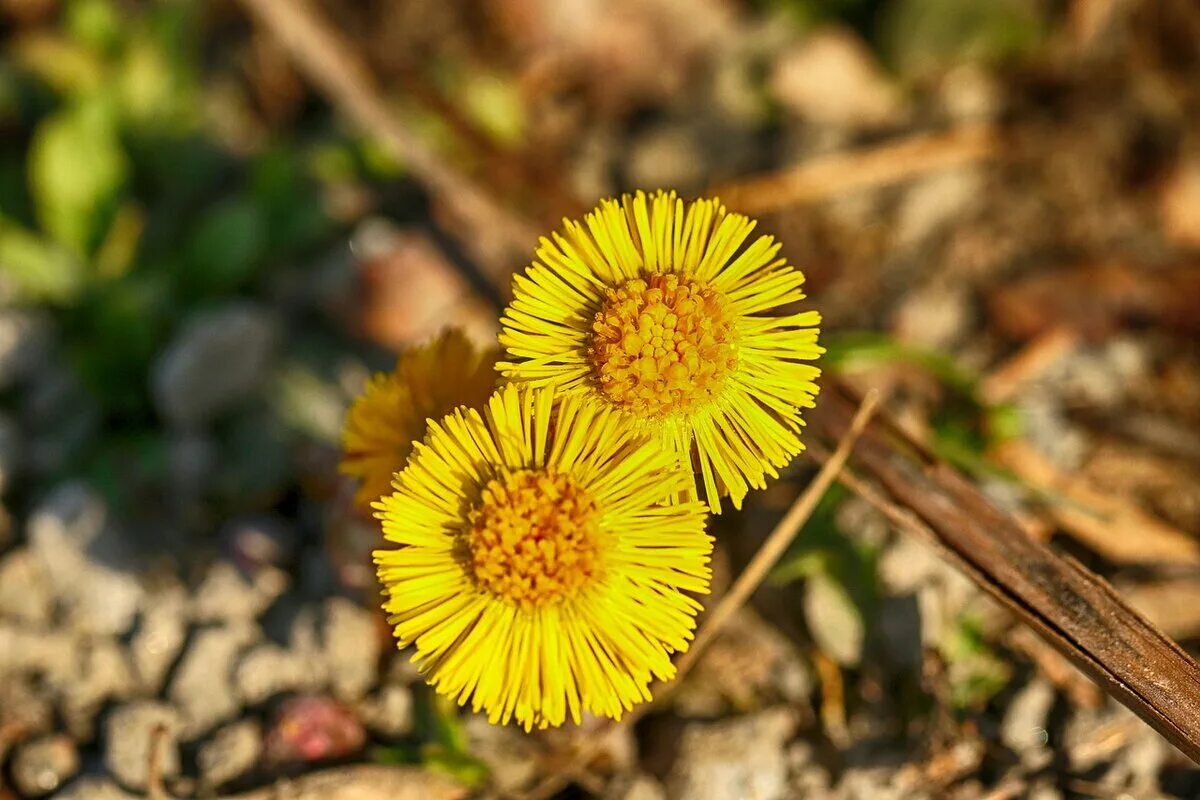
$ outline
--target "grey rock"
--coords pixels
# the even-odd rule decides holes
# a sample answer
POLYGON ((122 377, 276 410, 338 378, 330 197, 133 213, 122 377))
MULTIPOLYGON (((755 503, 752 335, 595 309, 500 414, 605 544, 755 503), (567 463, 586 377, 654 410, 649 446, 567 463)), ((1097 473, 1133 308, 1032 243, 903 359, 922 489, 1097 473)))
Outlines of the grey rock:
POLYGON ((1042 678, 1035 678, 1018 692, 1008 705, 1001 724, 1000 738, 1005 745, 1025 758, 1045 749, 1049 741, 1046 726, 1047 718, 1055 702, 1056 694, 1054 687, 1042 678))
POLYGON ((21 673, 28 673, 44 677, 49 684, 58 686, 65 685, 74 679, 77 673, 76 639, 65 631, 23 627, 0 620, 0 677, 5 678, 21 673))
POLYGON ((223 727, 216 732, 211 739, 200 747, 196 757, 202 785, 215 789, 245 776, 259 763, 263 753, 263 734, 260 724, 251 720, 242 720, 223 727))
POLYGON ((90 637, 82 641, 76 661, 78 671, 69 680, 57 686, 61 698, 60 707, 68 729, 79 740, 89 740, 94 737, 94 722, 99 711, 110 701, 128 698, 134 694, 136 687, 130 662, 124 648, 112 637, 90 637))
POLYGON ((221 561, 213 564, 195 593, 192 606, 192 616, 199 622, 248 622, 258 619, 283 592, 287 588, 288 580, 286 573, 273 567, 256 570, 248 579, 230 562, 221 561))
POLYGON ((819 648, 843 666, 855 666, 861 662, 865 635, 865 628, 860 612, 840 585, 824 574, 815 574, 805 583, 804 616, 810 631, 819 648))
POLYGON ((333 694, 344 701, 355 701, 361 699, 377 681, 383 643, 374 613, 344 598, 332 598, 326 602, 323 639, 325 658, 329 665, 333 694))
POLYGON ((739 718, 728 719, 715 723, 691 723, 684 728, 679 745, 679 752, 666 783, 666 795, 673 800, 742 800, 751 796, 762 800, 775 800, 786 796, 788 767, 784 746, 796 728, 797 720, 791 709, 776 708, 739 718))
POLYGON ((53 343, 53 324, 49 315, 41 311, 26 309, 4 308, 0 310, 0 389, 7 388, 23 378, 45 361, 53 343))
POLYGON ((489 768, 491 786, 502 796, 517 792, 529 785, 539 772, 536 759, 539 748, 535 741, 512 726, 502 726, 489 724, 486 717, 478 714, 469 714, 464 721, 464 730, 470 752, 475 753, 489 768))
POLYGON ((358 706, 359 717, 370 731, 385 738, 399 738, 411 732, 414 720, 412 691, 406 686, 391 683, 381 688, 378 692, 362 701, 358 706))
MULTIPOLYGON (((25 675, 4 676, 0 681, 0 729, 23 731, 26 736, 34 736, 51 731, 55 721, 53 703, 47 692, 37 685, 32 677, 25 675)), ((4 756, 0 752, 0 760, 4 756)))
POLYGON ((1089 437, 1071 423, 1063 406, 1060 393, 1040 387, 1033 387, 1019 396, 1018 404, 1022 419, 1023 437, 1062 470, 1073 471, 1079 468, 1090 449, 1089 437))
POLYGON ((926 800, 930 797, 927 792, 913 791, 910 787, 898 785, 895 779, 895 770, 888 767, 857 767, 846 770, 831 796, 840 800, 926 800))
POLYGON ((835 28, 825 28, 799 41, 776 61, 769 82, 773 94, 787 110, 821 125, 850 128, 873 127, 895 123, 906 115, 903 98, 864 42, 852 32, 835 28))
POLYGON ((219 534, 223 552, 242 570, 252 573, 265 567, 285 568, 294 562, 299 548, 299 541, 295 530, 283 519, 270 516, 254 516, 231 520, 223 526, 219 534))
POLYGON ((108 778, 91 776, 72 783, 67 788, 53 796, 53 800, 144 800, 144 795, 132 794, 120 788, 115 782, 108 778))
POLYGON ((899 207, 894 236, 899 246, 918 246, 928 238, 946 229, 950 224, 972 213, 984 195, 984 181, 981 171, 964 168, 933 173, 917 182, 907 191, 899 207))
POLYGON ((32 627, 44 626, 49 623, 53 610, 54 602, 40 561, 27 549, 19 549, 0 558, 0 617, 32 627))
POLYGON ((907 343, 933 349, 949 349, 960 343, 966 335, 974 317, 969 294, 963 286, 937 283, 908 292, 896 310, 892 327, 897 337, 907 343))
POLYGON ((162 736, 157 743, 160 749, 157 755, 162 777, 168 779, 181 773, 178 740, 181 724, 179 712, 167 704, 151 701, 137 701, 115 709, 106 721, 104 765, 121 785, 132 790, 143 790, 147 787, 148 771, 151 758, 151 748, 157 736, 162 736))
POLYGON ((277 336, 276 323, 266 311, 251 303, 236 303, 197 315, 176 336, 154 365, 152 380, 152 393, 160 413, 171 422, 182 427, 199 426, 252 395, 259 386, 270 365, 277 336))
POLYGON ((996 119, 1004 110, 1004 100, 1002 89, 993 76, 987 73, 982 65, 973 61, 968 61, 951 69, 942 76, 940 88, 940 101, 948 116, 961 123, 989 121, 996 119))
POLYGON ((130 643, 131 655, 137 680, 143 692, 154 695, 160 692, 172 665, 176 662, 187 638, 186 597, 181 588, 171 587, 148 596, 138 627, 130 643))
POLYGON ((1063 794, 1054 784, 1052 779, 1043 779, 1034 783, 1028 790, 1027 800, 1063 800, 1063 794))
POLYGON ((648 775, 640 773, 630 775, 615 779, 609 785, 603 796, 603 800, 666 800, 665 791, 660 783, 654 778, 648 775))
POLYGON ((136 566, 131 548, 118 531, 109 524, 107 506, 99 496, 81 483, 68 483, 58 487, 35 509, 28 523, 30 548, 39 561, 51 588, 63 607, 69 626, 83 633, 98 635, 123 635, 132 627, 144 592, 135 574, 136 566))
POLYGON ((184 737, 193 738, 234 717, 242 707, 234 686, 233 673, 239 653, 260 637, 260 631, 251 623, 231 623, 226 625, 202 630, 196 634, 185 652, 168 689, 168 697, 182 711, 184 737))
POLYGON ((13 785, 22 795, 32 798, 42 797, 58 789, 78 772, 80 767, 80 757, 73 741, 65 735, 55 735, 36 739, 18 747, 13 754, 11 765, 13 785))
POLYGON ((742 608, 714 640, 690 677, 677 691, 674 697, 675 710, 683 717, 704 718, 725 714, 729 709, 759 708, 782 700, 791 703, 806 704, 813 690, 815 681, 807 664, 791 641, 750 609, 742 608))
POLYGON ((685 192, 699 188, 702 184, 706 160, 700 144, 696 139, 693 126, 677 124, 662 124, 654 127, 638 135, 632 143, 627 163, 628 179, 631 185, 650 187, 676 187, 685 192))
POLYGON ((816 761, 814 747, 810 742, 799 740, 790 744, 786 750, 789 770, 789 785, 794 797, 824 797, 828 796, 831 781, 829 773, 816 761))
POLYGON ((258 705, 277 695, 288 692, 310 692, 323 688, 328 682, 329 675, 325 660, 302 651, 286 649, 272 643, 262 643, 247 651, 240 660, 234 673, 234 682, 238 696, 245 705, 258 705))

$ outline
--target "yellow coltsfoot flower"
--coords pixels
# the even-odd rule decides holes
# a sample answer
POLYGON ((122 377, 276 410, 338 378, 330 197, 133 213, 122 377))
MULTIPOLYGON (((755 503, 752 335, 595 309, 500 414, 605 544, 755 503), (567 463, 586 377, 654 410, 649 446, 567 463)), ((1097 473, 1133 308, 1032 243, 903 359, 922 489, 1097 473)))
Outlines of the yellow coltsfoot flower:
POLYGON ((649 683, 674 676, 671 653, 687 650, 700 604, 687 593, 707 593, 712 542, 704 530, 707 507, 698 502, 662 506, 664 492, 681 492, 693 479, 656 441, 634 432, 616 411, 574 398, 556 400, 554 391, 509 386, 492 395, 483 414, 463 408, 435 423, 394 482, 395 492, 375 504, 387 540, 400 546, 374 553, 387 611, 400 646, 416 648, 413 659, 435 690, 488 715, 492 723, 520 722, 525 728, 555 726, 588 712, 618 719, 636 703, 650 699, 649 683))
POLYGON ((496 388, 495 351, 481 353, 459 330, 448 330, 430 342, 401 354, 393 371, 374 375, 348 412, 343 431, 340 471, 360 480, 354 503, 369 511, 372 502, 391 492, 392 476, 403 467, 415 442, 424 436, 428 419, 438 419, 461 405, 481 406, 496 388))
POLYGON ((760 488, 802 450, 800 409, 813 406, 819 369, 810 363, 823 352, 817 343, 820 318, 816 311, 787 312, 784 307, 802 299, 803 274, 778 257, 780 245, 763 235, 746 245, 756 222, 728 211, 714 198, 686 204, 673 193, 638 194, 604 202, 582 222, 565 221, 563 230, 541 241, 534 264, 514 278, 514 299, 503 315, 500 341, 509 358, 496 366, 509 381, 554 387, 566 395, 588 397, 622 413, 628 425, 655 435, 696 478, 710 507, 719 514, 721 496, 728 495, 737 508, 750 488, 760 488))

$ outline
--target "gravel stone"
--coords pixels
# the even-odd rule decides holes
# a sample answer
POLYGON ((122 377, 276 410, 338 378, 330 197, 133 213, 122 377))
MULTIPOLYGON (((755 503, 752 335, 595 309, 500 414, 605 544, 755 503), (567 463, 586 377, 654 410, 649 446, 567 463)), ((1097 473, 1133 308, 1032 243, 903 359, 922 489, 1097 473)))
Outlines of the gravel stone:
POLYGON ((53 592, 63 605, 68 624, 82 633, 98 635, 124 635, 132 626, 143 597, 142 587, 133 574, 135 570, 127 543, 108 523, 108 508, 100 496, 81 483, 68 483, 58 487, 32 513, 28 525, 30 548, 40 562, 53 592))
POLYGON ((612 781, 603 796, 603 800, 666 800, 666 794, 660 783, 651 776, 643 774, 634 774, 612 781))
POLYGON ((6 678, 19 673, 29 673, 41 676, 51 685, 65 685, 76 676, 77 667, 75 638, 62 630, 36 630, 0 621, 0 677, 6 678))
POLYGON ((233 682, 234 665, 240 652, 254 642, 261 633, 251 623, 234 623, 203 630, 197 633, 184 654, 168 690, 169 699, 181 710, 183 719, 183 735, 190 739, 236 716, 241 707, 233 682))
POLYGON ((327 685, 329 675, 324 660, 303 652, 286 649, 272 643, 262 643, 249 650, 241 659, 235 671, 234 680, 238 696, 245 705, 258 705, 277 695, 288 692, 303 692, 316 691, 327 685))
POLYGON ((49 623, 53 610, 53 598, 48 587, 45 574, 38 559, 27 549, 18 549, 0 559, 0 618, 4 618, 33 627, 44 626, 49 623))
POLYGON ((54 714, 53 705, 47 693, 39 689, 28 675, 5 676, 0 670, 0 729, 20 730, 31 736, 50 731, 54 722, 54 714))
POLYGON ((74 661, 77 670, 70 679, 57 687, 62 697, 61 710, 68 729, 78 740, 90 740, 95 736, 94 724, 97 715, 108 701, 125 699, 133 695, 136 688, 132 667, 125 649, 113 638, 88 638, 79 648, 79 654, 74 661))
POLYGON ((254 304, 239 302, 197 315, 179 332, 154 366, 152 378, 152 393, 159 411, 167 420, 180 427, 198 427, 253 394, 267 373, 277 338, 276 325, 269 313, 254 304))
POLYGON ((1000 737, 1005 745, 1026 759, 1045 749, 1049 741, 1046 725, 1047 718, 1054 705, 1056 694, 1054 687, 1044 679, 1036 678, 1021 689, 1009 703, 1001 723, 1000 737))
POLYGON ((161 691, 169 671, 178 658, 187 638, 186 599, 182 589, 172 588, 148 597, 138 628, 132 639, 130 646, 135 675, 143 692, 155 695, 161 691))
POLYGON ((406 735, 412 731, 414 721, 412 691, 406 686, 391 684, 384 686, 375 694, 362 701, 359 706, 359 715, 366 727, 372 732, 384 738, 399 738, 406 735))
POLYGON ((901 95, 864 42, 852 32, 830 27, 804 38, 785 52, 774 65, 769 81, 773 94, 788 111, 822 125, 837 127, 866 128, 892 124, 905 116, 901 95))
POLYGON ((344 598, 331 598, 325 604, 324 637, 324 654, 329 667, 333 692, 338 698, 350 702, 363 698, 377 680, 383 643, 374 613, 344 598))
MULTIPOLYGON (((116 709, 107 719, 105 735, 105 767, 125 787, 132 790, 144 790, 147 786, 150 751, 156 729, 160 726, 165 730, 159 754, 161 773, 164 778, 171 778, 180 774, 180 762, 178 740, 181 724, 179 712, 168 704, 152 701, 136 701, 116 709)), ((77 795, 82 798, 89 795, 77 795)))
POLYGON ((860 612, 842 588, 831 579, 821 574, 815 574, 805 583, 804 614, 808 627, 820 649, 844 666, 856 666, 861 662, 865 637, 865 628, 860 612))
POLYGON ((192 607, 192 616, 199 622, 217 622, 252 621, 258 619, 287 588, 288 580, 286 573, 273 567, 257 570, 250 578, 245 577, 232 563, 222 561, 213 564, 195 594, 192 607))
POLYGON ((13 784, 22 795, 32 798, 42 797, 58 789, 64 783, 78 773, 80 766, 80 757, 73 741, 65 735, 55 735, 37 739, 17 747, 12 757, 11 768, 13 784))
POLYGON ((245 776, 258 764, 263 754, 263 733, 260 725, 252 720, 242 720, 219 729, 209 741, 202 745, 197 754, 197 763, 201 781, 206 787, 215 789, 245 776))
POLYGON ((92 776, 74 782, 68 787, 54 796, 52 800, 144 800, 144 795, 131 794, 121 788, 109 778, 92 776))
POLYGON ((53 324, 48 314, 35 310, 5 308, 0 310, 0 389, 6 388, 23 378, 45 360, 52 346, 53 324))
POLYGON ((787 761, 784 749, 798 722, 792 710, 780 707, 715 723, 690 723, 684 728, 679 745, 679 752, 666 783, 666 795, 672 800, 741 800, 752 797, 762 800, 776 800, 787 796, 787 761))

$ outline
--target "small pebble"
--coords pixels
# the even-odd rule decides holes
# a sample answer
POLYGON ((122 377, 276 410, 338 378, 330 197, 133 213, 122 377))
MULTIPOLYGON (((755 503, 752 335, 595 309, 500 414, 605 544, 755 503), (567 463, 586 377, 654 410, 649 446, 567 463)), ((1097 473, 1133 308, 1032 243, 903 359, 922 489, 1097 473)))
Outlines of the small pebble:
POLYGON ((65 735, 55 735, 41 738, 19 746, 13 754, 11 766, 13 784, 22 795, 32 798, 41 797, 55 791, 78 772, 80 767, 80 757, 73 741, 65 735))

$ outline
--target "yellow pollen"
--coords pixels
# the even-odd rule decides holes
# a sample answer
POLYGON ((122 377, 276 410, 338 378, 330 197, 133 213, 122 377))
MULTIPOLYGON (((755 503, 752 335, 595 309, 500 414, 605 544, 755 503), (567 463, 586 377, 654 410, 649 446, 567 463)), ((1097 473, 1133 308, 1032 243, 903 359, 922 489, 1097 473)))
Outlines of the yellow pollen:
POLYGON ((614 403, 640 415, 655 419, 694 408, 718 396, 737 364, 736 334, 723 293, 702 283, 676 274, 658 274, 631 280, 607 292, 606 301, 594 317, 589 354, 601 391, 614 403))
POLYGON ((489 481, 483 492, 480 504, 470 513, 468 525, 463 535, 466 563, 478 587, 527 611, 573 596, 599 573, 599 536, 597 504, 567 476, 544 470, 519 470, 489 481))

